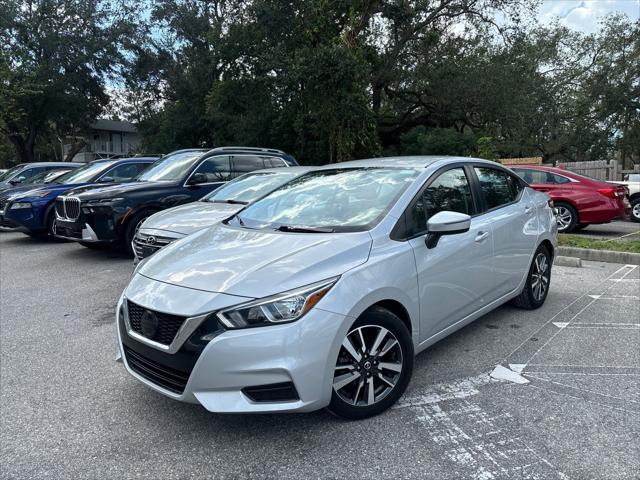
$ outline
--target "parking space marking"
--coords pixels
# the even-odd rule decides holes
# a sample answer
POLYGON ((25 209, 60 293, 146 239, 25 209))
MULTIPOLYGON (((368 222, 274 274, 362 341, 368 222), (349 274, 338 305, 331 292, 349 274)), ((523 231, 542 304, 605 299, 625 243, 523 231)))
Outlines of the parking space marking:
POLYGON ((622 280, 637 269, 637 265, 628 264, 619 268, 598 284, 575 299, 556 313, 537 330, 504 358, 502 364, 527 364, 559 333, 596 301, 591 295, 602 297, 613 287, 614 283, 607 283, 611 280, 622 280))

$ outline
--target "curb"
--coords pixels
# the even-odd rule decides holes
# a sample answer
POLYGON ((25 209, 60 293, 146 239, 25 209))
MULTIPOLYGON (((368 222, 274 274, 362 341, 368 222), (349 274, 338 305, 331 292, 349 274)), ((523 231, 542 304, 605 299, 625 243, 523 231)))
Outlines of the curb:
POLYGON ((556 255, 554 259, 554 265, 560 266, 564 266, 578 268, 582 268, 582 262, 580 258, 571 256, 556 255))
POLYGON ((574 247, 558 246, 555 253, 559 256, 577 257, 582 260, 589 261, 598 261, 602 262, 623 264, 640 265, 640 253, 624 252, 605 250, 586 249, 574 247))

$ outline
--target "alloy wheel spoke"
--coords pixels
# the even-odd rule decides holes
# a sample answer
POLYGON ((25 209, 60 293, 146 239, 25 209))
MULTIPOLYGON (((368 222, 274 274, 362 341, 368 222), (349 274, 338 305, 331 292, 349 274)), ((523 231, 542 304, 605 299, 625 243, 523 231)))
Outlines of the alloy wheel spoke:
POLYGON ((394 337, 393 339, 389 339, 386 344, 378 355, 379 357, 383 357, 387 353, 397 344, 399 343, 397 341, 394 337))
POLYGON ((374 356, 378 354, 378 350, 388 332, 388 330, 382 327, 380 327, 380 329, 376 338, 371 348, 370 353, 371 356, 374 356))
POLYGON ((348 337, 348 336, 343 340, 342 345, 345 349, 356 361, 360 361, 362 357, 361 356, 356 350, 353 345, 351 341, 348 337))
POLYGON ((381 374, 383 373, 378 372, 377 377, 390 387, 394 387, 395 385, 395 384, 391 382, 386 378, 381 374))
POLYGON ((339 390, 343 388, 362 376, 359 372, 352 372, 334 378, 333 386, 335 390, 339 390))
POLYGON ((365 381, 363 377, 358 384, 358 386, 353 400, 353 404, 356 405, 362 389, 362 386, 363 388, 365 381))
POLYGON ((384 369, 396 372, 400 372, 402 368, 402 364, 401 363, 381 362, 380 362, 378 366, 380 369, 384 369))
POLYGON ((373 382, 373 377, 369 377, 367 383, 368 383, 367 398, 367 405, 371 405, 376 402, 375 401, 375 394, 373 382))
POLYGON ((362 329, 363 328, 358 328, 359 340, 360 338, 361 346, 361 351, 364 353, 366 350, 366 344, 363 336, 362 329))

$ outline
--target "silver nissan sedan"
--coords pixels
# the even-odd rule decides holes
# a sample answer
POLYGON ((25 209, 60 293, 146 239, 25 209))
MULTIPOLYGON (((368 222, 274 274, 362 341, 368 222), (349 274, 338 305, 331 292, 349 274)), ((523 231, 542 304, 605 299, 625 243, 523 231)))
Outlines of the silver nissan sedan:
POLYGON ((221 223, 174 242, 140 263, 117 304, 118 355, 129 373, 144 384, 173 399, 200 404, 212 412, 305 412, 325 407, 345 418, 365 418, 386 410, 403 394, 412 374, 414 355, 507 301, 531 310, 542 306, 548 293, 557 232, 552 203, 546 194, 534 191, 520 178, 497 163, 471 158, 432 156, 362 160, 324 166, 297 177, 221 223))

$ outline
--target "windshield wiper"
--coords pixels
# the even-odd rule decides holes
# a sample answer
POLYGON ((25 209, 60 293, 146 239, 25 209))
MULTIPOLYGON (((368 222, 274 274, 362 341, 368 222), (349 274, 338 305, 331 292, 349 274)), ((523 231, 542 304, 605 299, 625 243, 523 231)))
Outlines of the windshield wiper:
POLYGON ((233 204, 246 205, 249 203, 247 202, 238 200, 228 199, 226 200, 213 200, 212 204, 213 203, 220 203, 233 204))
POLYGON ((329 227, 312 227, 306 226, 284 225, 280 225, 276 230, 285 232, 308 233, 330 233, 334 232, 334 229, 329 227))

